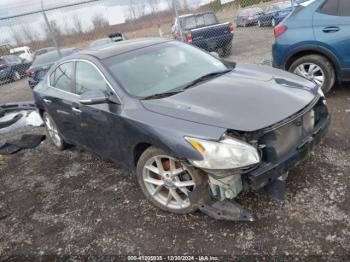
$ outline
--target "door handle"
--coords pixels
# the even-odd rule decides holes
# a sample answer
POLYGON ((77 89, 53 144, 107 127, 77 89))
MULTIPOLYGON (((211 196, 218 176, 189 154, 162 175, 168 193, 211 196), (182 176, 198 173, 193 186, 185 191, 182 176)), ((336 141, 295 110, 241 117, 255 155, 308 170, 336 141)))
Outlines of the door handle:
POLYGON ((328 27, 325 27, 322 31, 326 33, 332 33, 337 32, 341 29, 337 26, 332 26, 328 27))
POLYGON ((83 111, 75 107, 72 107, 72 111, 77 114, 81 114, 82 112, 83 111))
POLYGON ((47 99, 43 99, 43 101, 47 104, 51 104, 53 102, 51 100, 47 99))

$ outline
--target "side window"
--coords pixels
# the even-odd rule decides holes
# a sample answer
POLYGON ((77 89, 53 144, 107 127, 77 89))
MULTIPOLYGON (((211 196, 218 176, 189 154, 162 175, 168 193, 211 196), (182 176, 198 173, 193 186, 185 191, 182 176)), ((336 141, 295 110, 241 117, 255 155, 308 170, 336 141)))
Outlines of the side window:
POLYGON ((74 69, 74 62, 69 62, 61 64, 51 75, 50 78, 50 85, 58 89, 68 92, 72 92, 71 88, 72 86, 73 75, 74 69))
POLYGON ((99 72, 94 66, 89 63, 85 62, 77 62, 76 67, 76 94, 80 95, 85 92, 88 91, 100 90, 101 91, 106 91, 107 87, 107 83, 99 72))
POLYGON ((340 15, 343 16, 350 16, 350 1, 348 0, 340 0, 339 5, 340 15))
POLYGON ((327 0, 321 7, 319 11, 320 13, 335 16, 339 15, 338 14, 339 0, 327 0))

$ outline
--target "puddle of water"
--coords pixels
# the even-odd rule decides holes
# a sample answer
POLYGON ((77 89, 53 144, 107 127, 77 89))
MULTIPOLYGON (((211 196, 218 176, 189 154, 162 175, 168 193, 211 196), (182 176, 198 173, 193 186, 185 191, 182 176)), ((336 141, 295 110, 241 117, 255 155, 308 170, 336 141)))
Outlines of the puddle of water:
POLYGON ((41 117, 37 111, 33 110, 21 110, 23 111, 18 111, 5 114, 3 117, 0 117, 0 123, 6 122, 12 119, 17 115, 22 115, 22 117, 14 123, 12 125, 2 128, 0 128, 0 134, 4 134, 5 133, 10 132, 19 128, 22 128, 26 126, 33 126, 37 127, 43 125, 43 121, 41 117))

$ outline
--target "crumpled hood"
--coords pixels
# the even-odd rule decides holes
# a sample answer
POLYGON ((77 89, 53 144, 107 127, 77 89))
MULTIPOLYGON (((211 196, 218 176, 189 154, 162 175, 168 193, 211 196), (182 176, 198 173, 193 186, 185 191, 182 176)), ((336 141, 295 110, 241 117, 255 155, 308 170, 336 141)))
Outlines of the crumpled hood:
POLYGON ((313 83, 305 79, 281 70, 271 68, 266 66, 252 65, 239 65, 231 72, 224 75, 199 84, 180 93, 166 98, 149 100, 142 100, 142 103, 146 109, 160 114, 185 120, 240 131, 255 131, 270 126, 287 118, 299 111, 309 104, 316 97, 318 87, 313 83))

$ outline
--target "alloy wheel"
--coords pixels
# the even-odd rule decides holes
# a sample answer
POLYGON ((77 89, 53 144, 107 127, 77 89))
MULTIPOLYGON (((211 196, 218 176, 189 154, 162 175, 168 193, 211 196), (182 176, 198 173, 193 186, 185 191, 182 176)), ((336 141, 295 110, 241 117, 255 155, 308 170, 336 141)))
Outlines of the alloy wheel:
POLYGON ((325 75, 321 67, 313 63, 304 63, 302 64, 301 64, 295 68, 294 73, 305 78, 310 80, 316 83, 318 86, 322 87, 325 81, 325 75))
POLYGON ((151 197, 166 209, 181 210, 188 208, 190 205, 189 193, 195 189, 196 185, 193 177, 188 169, 179 161, 167 155, 161 155, 150 158, 143 167, 142 177, 145 187, 151 197))
POLYGON ((61 147, 62 145, 62 140, 58 132, 58 130, 55 124, 51 118, 51 117, 46 114, 44 117, 44 122, 46 126, 48 133, 52 141, 57 147, 61 147))

